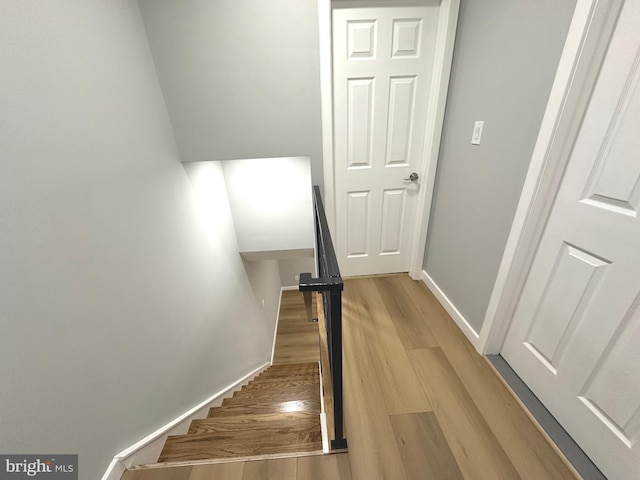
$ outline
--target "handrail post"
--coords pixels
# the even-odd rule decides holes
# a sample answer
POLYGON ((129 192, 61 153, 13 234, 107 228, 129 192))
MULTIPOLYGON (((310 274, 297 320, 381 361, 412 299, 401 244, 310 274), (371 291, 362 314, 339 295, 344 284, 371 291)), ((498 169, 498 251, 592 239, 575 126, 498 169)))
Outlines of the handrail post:
POLYGON ((301 293, 303 293, 303 297, 307 319, 310 322, 317 322, 318 318, 313 315, 312 308, 313 301, 312 296, 312 291, 305 291, 301 293))
POLYGON ((329 293, 330 299, 330 341, 330 352, 332 368, 331 372, 333 388, 334 414, 334 428, 335 438, 331 442, 332 450, 347 448, 347 442, 344 437, 343 420, 343 390, 342 357, 342 291, 332 291, 329 293))

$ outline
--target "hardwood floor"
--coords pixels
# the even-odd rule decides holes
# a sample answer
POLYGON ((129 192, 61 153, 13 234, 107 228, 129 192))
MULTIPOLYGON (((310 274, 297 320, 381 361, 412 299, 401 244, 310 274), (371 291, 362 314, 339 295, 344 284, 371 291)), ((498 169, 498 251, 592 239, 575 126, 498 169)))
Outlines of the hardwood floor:
MULTIPOLYGON (((282 292, 273 364, 277 366, 281 364, 315 362, 319 361, 318 334, 318 324, 308 320, 302 294, 296 290, 286 290, 282 292)), ((315 313, 315 304, 312 309, 315 313)))
POLYGON ((450 479, 571 479, 577 477, 540 432, 483 358, 474 349, 423 283, 411 280, 406 274, 393 276, 346 279, 343 301, 344 322, 345 388, 346 425, 352 475, 355 480, 383 479, 410 480, 421 478, 450 479))
POLYGON ((163 469, 130 470, 125 473, 121 480, 351 480, 349 461, 346 454, 314 456, 292 458, 286 458, 252 461, 178 467, 163 469))
MULTIPOLYGON (((546 439, 482 356, 477 353, 445 311, 422 282, 413 281, 406 274, 374 277, 346 279, 343 300, 343 333, 345 404, 345 423, 349 448, 349 454, 287 458, 183 467, 160 470, 133 470, 126 473, 122 480, 189 480, 212 479, 230 480, 307 479, 401 480, 430 479, 442 480, 511 479, 535 480, 580 478, 546 439)), ((307 324, 301 294, 294 291, 284 293, 280 323, 283 329, 276 342, 276 358, 283 363, 309 361, 311 347, 317 350, 316 324, 307 324), (296 331, 305 337, 304 341, 293 339, 296 331)), ((279 413, 266 409, 263 414, 279 413)), ((206 430, 206 423, 199 427, 206 430)))
POLYGON ((320 385, 318 363, 307 363, 272 366, 245 385, 231 397, 224 399, 221 406, 211 408, 207 418, 192 420, 187 434, 168 436, 157 463, 200 461, 204 460, 212 463, 221 459, 242 459, 246 457, 322 453, 322 436, 320 420, 320 385))

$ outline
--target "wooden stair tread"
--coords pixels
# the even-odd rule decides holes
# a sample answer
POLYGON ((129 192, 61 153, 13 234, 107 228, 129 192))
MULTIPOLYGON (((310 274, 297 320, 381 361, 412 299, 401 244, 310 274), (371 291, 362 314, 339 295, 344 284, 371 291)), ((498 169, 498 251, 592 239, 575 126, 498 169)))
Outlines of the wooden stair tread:
POLYGON ((309 383, 313 383, 317 385, 320 381, 320 376, 310 378, 309 377, 301 376, 290 378, 292 377, 284 378, 280 377, 262 378, 250 381, 244 388, 252 388, 258 385, 264 385, 267 389, 270 385, 287 384, 299 384, 301 385, 309 383))
POLYGON ((188 434, 168 437, 158 460, 159 463, 201 461, 205 460, 274 455, 293 455, 323 451, 320 421, 321 412, 318 362, 309 363, 272 366, 228 398, 223 400, 222 406, 211 408, 207 418, 192 421, 188 434))
POLYGON ((295 376, 311 376, 318 373, 318 366, 317 362, 310 362, 312 363, 296 364, 290 364, 274 365, 260 374, 257 378, 261 378, 282 377, 287 378, 295 376))
POLYGON ((300 372, 288 374, 277 374, 262 376, 262 375, 258 377, 250 383, 273 382, 282 382, 302 380, 313 380, 319 376, 318 370, 314 371, 308 372, 300 372))
POLYGON ((300 381, 312 381, 319 378, 319 372, 317 371, 310 374, 308 373, 297 375, 274 375, 263 377, 259 377, 248 384, 265 383, 282 383, 300 381))
POLYGON ((320 396, 319 392, 299 392, 287 393, 285 392, 274 395, 265 394, 259 395, 239 395, 223 400, 222 406, 241 405, 263 404, 270 403, 284 403, 300 401, 320 401, 320 396))
POLYGON ((246 398, 274 398, 283 400, 298 399, 312 399, 319 398, 319 383, 314 383, 292 384, 276 384, 259 388, 246 387, 235 393, 231 399, 246 398))
POLYGON ((313 429, 314 425, 319 422, 319 412, 289 412, 287 413, 275 413, 252 415, 231 415, 214 418, 198 419, 192 421, 190 427, 188 434, 198 434, 216 432, 231 432, 241 430, 256 430, 288 428, 306 428, 313 429))
POLYGON ((241 430, 230 432, 213 432, 172 436, 168 437, 158 462, 197 460, 212 458, 227 458, 240 456, 261 455, 279 453, 313 451, 322 449, 322 437, 319 422, 308 422, 296 423, 286 426, 275 426, 271 428, 241 430))
POLYGON ((244 404, 227 405, 211 408, 208 414, 208 418, 212 418, 222 416, 249 414, 283 413, 292 412, 321 412, 320 400, 299 400, 297 401, 287 401, 265 402, 242 405, 244 404))
POLYGON ((242 390, 257 389, 265 389, 277 387, 277 386, 294 388, 298 386, 305 386, 311 384, 317 385, 320 382, 319 375, 309 378, 304 377, 298 378, 287 378, 283 379, 278 377, 253 380, 243 387, 242 390))
POLYGON ((261 373, 265 373, 270 371, 287 370, 303 370, 311 368, 317 368, 317 362, 305 362, 301 363, 282 365, 273 365, 261 373))

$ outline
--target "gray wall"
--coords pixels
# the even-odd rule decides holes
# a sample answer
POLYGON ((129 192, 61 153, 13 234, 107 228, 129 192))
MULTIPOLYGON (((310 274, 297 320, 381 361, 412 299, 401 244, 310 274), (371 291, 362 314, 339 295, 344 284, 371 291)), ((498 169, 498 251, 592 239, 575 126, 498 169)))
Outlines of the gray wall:
MULTIPOLYGON (((212 172, 213 194, 204 199, 196 196, 179 159, 137 3, 126 0, 111 0, 107 2, 11 0, 0 2, 0 298, 0 453, 79 453, 81 479, 100 479, 113 456, 268 360, 272 349, 274 299, 266 303, 270 325, 264 323, 251 291, 257 274, 248 279, 238 249, 220 165, 212 172)), ((276 263, 272 263, 270 276, 279 279, 276 263)))
POLYGON ((279 260, 279 265, 280 281, 283 286, 298 286, 298 281, 295 277, 301 273, 311 273, 315 278, 316 274, 315 258, 311 257, 306 258, 292 258, 279 260))
POLYGON ((216 160, 298 156, 311 156, 313 181, 322 185, 322 167, 317 0, 191 0, 184 2, 169 0, 139 0, 142 14, 182 160, 186 162, 216 160))
POLYGON ((280 300, 281 284, 278 260, 246 261, 245 259, 244 263, 246 272, 249 279, 257 306, 262 315, 266 333, 270 338, 274 338, 278 315, 278 308, 280 300))
POLYGON ((544 111, 575 4, 575 0, 547 0, 525 1, 501 0, 462 0, 461 7, 430 223, 430 232, 426 247, 424 268, 476 331, 480 330, 492 290, 544 111), (475 120, 485 120, 482 142, 479 146, 469 144, 475 120))

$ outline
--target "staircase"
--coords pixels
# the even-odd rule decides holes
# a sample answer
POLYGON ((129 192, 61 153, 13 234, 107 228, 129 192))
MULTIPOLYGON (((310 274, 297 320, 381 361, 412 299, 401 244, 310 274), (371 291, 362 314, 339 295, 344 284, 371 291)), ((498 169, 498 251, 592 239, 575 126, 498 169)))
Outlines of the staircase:
POLYGON ((311 452, 321 454, 323 449, 320 422, 320 392, 318 363, 310 363, 279 365, 272 366, 234 394, 232 398, 225 399, 220 407, 211 408, 207 418, 193 421, 187 434, 168 437, 157 463, 250 457, 261 456, 267 457, 311 452))

